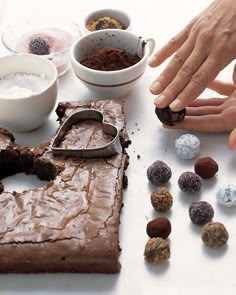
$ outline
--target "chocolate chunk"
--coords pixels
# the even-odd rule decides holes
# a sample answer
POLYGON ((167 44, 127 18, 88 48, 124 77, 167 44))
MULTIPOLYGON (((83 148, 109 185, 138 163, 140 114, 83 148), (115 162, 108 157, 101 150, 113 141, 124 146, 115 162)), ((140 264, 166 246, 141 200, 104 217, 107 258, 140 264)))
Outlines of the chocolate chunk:
POLYGON ((156 107, 155 110, 155 112, 159 120, 164 124, 169 126, 173 126, 178 123, 182 121, 184 118, 186 113, 186 109, 185 108, 177 112, 172 111, 169 107, 170 106, 168 106, 164 108, 160 108, 156 107))

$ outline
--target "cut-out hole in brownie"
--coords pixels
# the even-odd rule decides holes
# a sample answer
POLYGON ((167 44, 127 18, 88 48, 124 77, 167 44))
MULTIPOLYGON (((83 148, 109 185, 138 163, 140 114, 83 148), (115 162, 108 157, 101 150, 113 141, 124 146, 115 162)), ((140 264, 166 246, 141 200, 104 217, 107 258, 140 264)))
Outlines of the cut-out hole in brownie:
POLYGON ((25 190, 43 187, 45 185, 49 182, 45 181, 41 181, 36 175, 27 175, 24 173, 18 173, 12 176, 9 176, 1 180, 4 186, 4 191, 12 192, 14 191, 21 192, 25 190))

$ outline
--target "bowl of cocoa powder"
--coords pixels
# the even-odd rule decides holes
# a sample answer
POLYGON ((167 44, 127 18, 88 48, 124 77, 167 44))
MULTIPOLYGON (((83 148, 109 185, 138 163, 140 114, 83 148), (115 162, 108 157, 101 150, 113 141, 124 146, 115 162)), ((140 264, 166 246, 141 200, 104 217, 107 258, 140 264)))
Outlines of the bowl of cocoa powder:
POLYGON ((71 60, 72 68, 75 74, 79 79, 89 90, 93 92, 94 97, 99 98, 119 98, 127 96, 142 77, 145 72, 149 57, 153 51, 155 46, 155 41, 151 38, 145 39, 130 31, 115 29, 105 29, 103 30, 96 31, 82 37, 73 44, 71 51, 71 60))

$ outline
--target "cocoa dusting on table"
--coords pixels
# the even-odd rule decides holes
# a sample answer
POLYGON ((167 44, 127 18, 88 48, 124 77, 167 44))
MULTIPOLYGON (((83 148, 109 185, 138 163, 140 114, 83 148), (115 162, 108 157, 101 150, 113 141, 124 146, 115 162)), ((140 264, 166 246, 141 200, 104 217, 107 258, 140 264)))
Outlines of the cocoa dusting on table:
POLYGON ((81 62, 81 64, 89 68, 102 71, 114 71, 124 69, 129 67, 135 64, 140 61, 140 57, 137 55, 133 55, 126 51, 121 49, 109 47, 107 47, 98 50, 81 62))

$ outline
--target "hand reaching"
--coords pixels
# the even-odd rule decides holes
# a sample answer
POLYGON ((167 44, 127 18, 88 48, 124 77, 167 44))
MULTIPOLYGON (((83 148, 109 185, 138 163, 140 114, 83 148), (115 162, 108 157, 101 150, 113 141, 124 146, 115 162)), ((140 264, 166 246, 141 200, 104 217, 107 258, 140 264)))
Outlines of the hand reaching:
MULTIPOLYGON (((155 67, 161 64, 169 57, 174 54, 172 59, 164 70, 151 86, 150 90, 154 95, 162 94, 154 100, 156 106, 162 108, 170 105, 170 108, 175 111, 181 110, 202 93, 207 86, 214 80, 220 71, 236 58, 236 0, 216 0, 196 17, 178 34, 156 53, 149 63, 150 66, 155 67)), ((222 107, 218 106, 218 110, 222 107)))
POLYGON ((236 80, 236 66, 235 68, 233 77, 234 83, 225 83, 217 80, 210 84, 209 88, 216 91, 221 94, 228 95, 226 98, 215 98, 203 99, 199 98, 193 101, 186 109, 186 115, 183 121, 172 127, 164 126, 165 128, 178 129, 186 129, 195 131, 216 133, 217 132, 232 131, 230 135, 228 144, 231 149, 236 148, 236 80))

